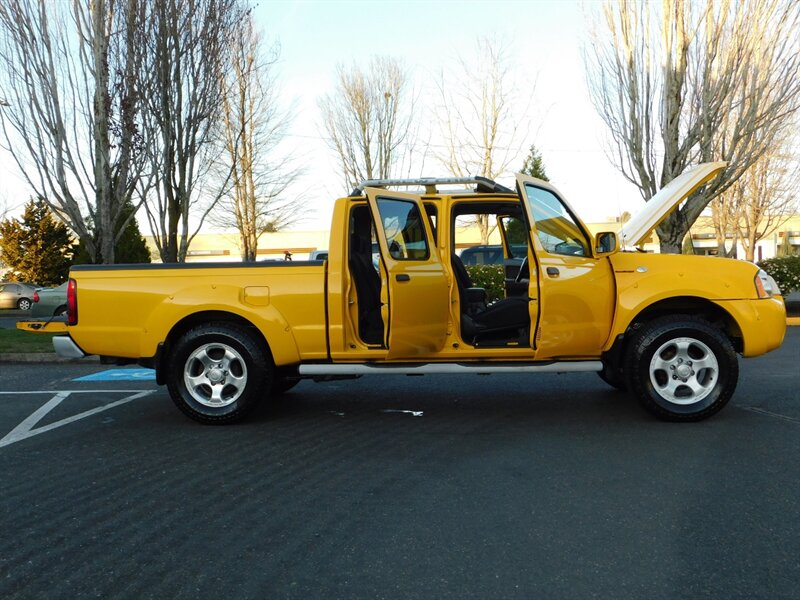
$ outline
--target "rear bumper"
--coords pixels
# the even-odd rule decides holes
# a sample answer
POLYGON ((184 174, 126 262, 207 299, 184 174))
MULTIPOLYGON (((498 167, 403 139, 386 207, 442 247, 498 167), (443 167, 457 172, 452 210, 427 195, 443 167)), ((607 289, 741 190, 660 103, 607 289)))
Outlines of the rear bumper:
POLYGON ((69 336, 55 336, 52 341, 55 351, 60 357, 69 358, 82 358, 87 356, 74 342, 69 336))

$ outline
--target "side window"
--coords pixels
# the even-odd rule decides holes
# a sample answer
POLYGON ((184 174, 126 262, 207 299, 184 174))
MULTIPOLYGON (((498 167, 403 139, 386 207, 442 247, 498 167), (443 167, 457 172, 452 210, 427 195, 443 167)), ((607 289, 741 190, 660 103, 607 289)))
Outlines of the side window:
POLYGON ((377 198, 377 205, 390 256, 396 260, 426 260, 429 256, 429 249, 423 221, 416 203, 409 201, 385 198, 377 198))
POLYGON ((524 258, 527 256, 528 244, 528 233, 526 223, 520 218, 513 216, 503 216, 498 218, 504 232, 509 254, 509 258, 524 258))
POLYGON ((434 246, 437 240, 437 232, 438 210, 436 205, 429 203, 425 203, 424 205, 426 213, 428 217, 430 226, 432 232, 434 244, 434 246))
POLYGON ((538 237, 546 252, 553 254, 580 256, 589 256, 588 246, 583 234, 574 219, 557 197, 550 192, 527 183, 526 190, 538 237))

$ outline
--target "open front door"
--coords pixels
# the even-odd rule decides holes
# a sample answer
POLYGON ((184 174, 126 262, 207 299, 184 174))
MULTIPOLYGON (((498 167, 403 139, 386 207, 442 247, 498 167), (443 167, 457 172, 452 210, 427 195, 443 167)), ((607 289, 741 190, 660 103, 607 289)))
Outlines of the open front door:
POLYGON ((449 288, 445 272, 436 250, 430 225, 418 196, 374 188, 365 188, 366 193, 376 228, 380 254, 382 316, 385 324, 385 342, 388 349, 387 358, 394 359, 411 358, 439 351, 443 348, 446 338, 449 313, 449 288))
POLYGON ((553 187, 538 179, 517 174, 517 182, 529 224, 538 271, 539 295, 539 318, 534 336, 537 359, 570 358, 596 356, 609 336, 613 318, 615 286, 613 271, 608 258, 595 256, 592 236, 553 187))

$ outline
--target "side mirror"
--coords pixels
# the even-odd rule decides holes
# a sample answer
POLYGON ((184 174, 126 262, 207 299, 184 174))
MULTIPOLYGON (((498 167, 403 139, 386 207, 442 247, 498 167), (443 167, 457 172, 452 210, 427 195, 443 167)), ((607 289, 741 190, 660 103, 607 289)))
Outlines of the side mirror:
POLYGON ((613 232, 602 232, 596 235, 595 250, 596 255, 601 255, 613 253, 618 249, 618 243, 616 234, 613 232))

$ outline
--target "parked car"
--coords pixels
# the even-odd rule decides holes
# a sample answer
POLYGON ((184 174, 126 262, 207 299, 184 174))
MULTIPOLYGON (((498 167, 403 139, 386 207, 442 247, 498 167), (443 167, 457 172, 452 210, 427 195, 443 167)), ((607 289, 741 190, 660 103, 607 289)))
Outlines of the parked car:
MULTIPOLYGON (((503 264, 504 260, 503 246, 499 244, 495 245, 478 245, 465 248, 460 252, 460 258, 464 265, 503 264)), ((524 245, 512 244, 511 248, 515 257, 522 257, 526 256, 527 246, 524 245)))
POLYGON ((67 312, 67 282, 57 287, 51 288, 40 288, 35 291, 33 295, 33 304, 31 308, 31 318, 45 318, 66 316, 67 312))
POLYGON ((17 282, 0 283, 0 309, 12 309, 29 310, 33 303, 33 297, 35 290, 35 286, 28 284, 17 282))

